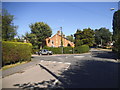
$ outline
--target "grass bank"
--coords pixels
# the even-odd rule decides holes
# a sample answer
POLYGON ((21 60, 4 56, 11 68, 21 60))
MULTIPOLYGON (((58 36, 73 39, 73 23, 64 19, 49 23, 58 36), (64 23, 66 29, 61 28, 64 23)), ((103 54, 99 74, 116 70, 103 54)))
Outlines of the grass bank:
POLYGON ((31 61, 24 61, 22 62, 18 62, 14 64, 6 65, 1 68, 0 71, 3 70, 5 70, 16 66, 30 62, 31 61))

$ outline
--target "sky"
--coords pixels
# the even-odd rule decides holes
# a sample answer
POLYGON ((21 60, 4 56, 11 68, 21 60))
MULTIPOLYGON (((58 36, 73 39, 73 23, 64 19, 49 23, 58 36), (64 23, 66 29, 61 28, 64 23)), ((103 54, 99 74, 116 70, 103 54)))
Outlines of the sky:
POLYGON ((17 32, 19 36, 25 35, 26 32, 29 32, 30 34, 30 30, 29 26, 30 24, 34 24, 36 22, 43 22, 47 24, 51 27, 53 34, 53 35, 57 33, 58 29, 59 31, 61 26, 62 28, 62 30, 65 35, 70 35, 75 33, 77 29, 84 30, 82 29, 89 28, 94 29, 98 29, 102 27, 106 27, 108 29, 112 32, 112 23, 113 15, 116 10, 118 10, 118 2, 3 2, 1 7, 7 9, 10 14, 13 15, 15 19, 13 21, 14 25, 17 25, 18 27, 17 32), (110 8, 115 8, 115 10, 111 11, 110 8))

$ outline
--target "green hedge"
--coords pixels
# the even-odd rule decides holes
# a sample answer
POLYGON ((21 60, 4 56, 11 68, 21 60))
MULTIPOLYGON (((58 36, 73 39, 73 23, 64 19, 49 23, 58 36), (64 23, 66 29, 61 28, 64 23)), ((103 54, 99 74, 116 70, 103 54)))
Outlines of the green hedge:
POLYGON ((74 48, 74 53, 85 53, 89 51, 90 49, 88 45, 84 45, 80 46, 74 48))
POLYGON ((46 46, 42 49, 46 49, 54 52, 52 53, 54 54, 62 54, 62 48, 63 50, 63 54, 70 54, 77 53, 75 54, 80 53, 85 53, 89 51, 90 50, 88 45, 81 45, 83 46, 74 47, 76 48, 68 47, 62 47, 64 48, 60 47, 56 48, 57 47, 46 47, 46 46))
POLYGON ((2 51, 3 65, 10 63, 14 63, 20 61, 22 61, 31 60, 31 56, 32 46, 30 43, 14 42, 4 41, 2 43, 2 51))
POLYGON ((63 53, 66 54, 73 54, 73 50, 75 50, 71 47, 64 47, 63 49, 63 53))
POLYGON ((58 47, 46 47, 46 46, 42 49, 46 49, 49 50, 53 52, 53 54, 62 54, 62 48, 60 47, 56 48, 58 47))

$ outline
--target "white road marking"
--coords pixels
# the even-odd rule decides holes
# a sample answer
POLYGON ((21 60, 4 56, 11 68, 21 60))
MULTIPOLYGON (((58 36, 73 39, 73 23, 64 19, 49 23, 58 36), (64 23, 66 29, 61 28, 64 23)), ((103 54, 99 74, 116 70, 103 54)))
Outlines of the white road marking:
POLYGON ((54 63, 56 63, 56 61, 51 62, 54 63))
POLYGON ((70 63, 64 63, 67 64, 72 64, 70 63))
POLYGON ((86 56, 84 56, 74 56, 74 58, 82 58, 86 56))
POLYGON ((70 65, 66 67, 65 70, 69 70, 68 69, 70 65))
POLYGON ((41 60, 42 63, 44 60, 41 60))
POLYGON ((53 84, 55 85, 55 84, 60 80, 56 79, 53 84))
POLYGON ((57 62, 60 63, 64 63, 62 62, 57 62))

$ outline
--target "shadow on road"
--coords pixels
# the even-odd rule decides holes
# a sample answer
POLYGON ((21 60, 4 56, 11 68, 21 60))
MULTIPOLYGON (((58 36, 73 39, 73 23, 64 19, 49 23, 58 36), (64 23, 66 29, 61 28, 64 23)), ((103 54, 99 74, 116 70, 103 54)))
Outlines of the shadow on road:
POLYGON ((72 67, 71 65, 70 69, 62 73, 63 78, 66 83, 66 85, 61 85, 62 87, 69 88, 118 88, 118 63, 109 62, 98 61, 88 60, 90 61, 84 61, 81 63, 76 64, 76 66, 72 67))
POLYGON ((118 88, 119 84, 118 86, 118 79, 119 81, 118 74, 119 76, 118 71, 118 64, 120 64, 120 63, 117 63, 105 61, 97 61, 89 60, 85 60, 80 63, 76 63, 76 65, 72 66, 66 71, 63 72, 59 78, 61 78, 64 83, 60 84, 56 84, 57 85, 53 86, 54 84, 53 84, 55 80, 46 81, 38 82, 31 84, 30 82, 21 84, 14 84, 14 86, 24 89, 31 89, 31 88, 35 89, 39 89, 42 84, 43 88, 44 86, 48 88, 63 88, 61 89, 68 88, 118 88))
MULTIPOLYGON (((31 82, 20 84, 16 84, 12 85, 18 87, 16 88, 27 89, 33 89, 37 90, 35 89, 39 90, 41 88, 49 88, 53 87, 54 83, 55 80, 51 80, 49 81, 45 81, 34 83, 29 83, 31 82)), ((57 86, 57 85, 56 84, 56 86, 57 86)))
POLYGON ((111 51, 98 51, 100 52, 96 51, 92 51, 92 55, 95 57, 107 59, 116 59, 117 57, 117 55, 111 51))

